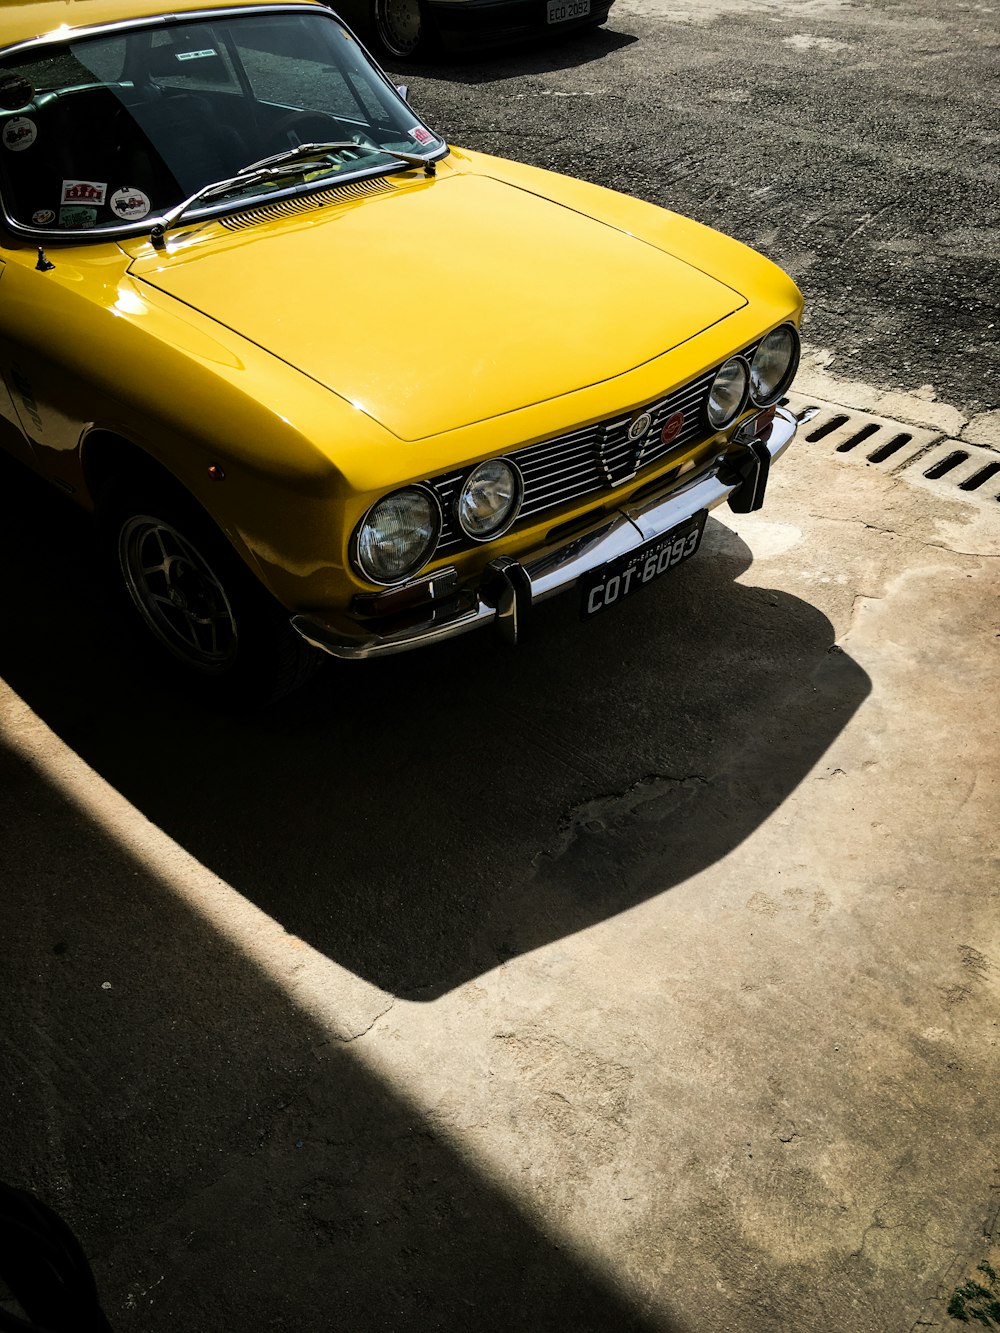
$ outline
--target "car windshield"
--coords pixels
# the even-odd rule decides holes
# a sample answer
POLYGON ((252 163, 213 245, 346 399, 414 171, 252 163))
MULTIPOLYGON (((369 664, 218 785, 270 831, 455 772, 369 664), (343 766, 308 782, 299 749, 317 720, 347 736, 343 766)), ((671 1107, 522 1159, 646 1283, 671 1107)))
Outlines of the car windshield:
POLYGON ((205 187, 234 176, 264 159, 287 155, 288 171, 253 177, 191 207, 187 217, 238 207, 262 196, 329 186, 333 181, 406 168, 391 152, 434 158, 445 145, 425 127, 368 60, 350 33, 330 14, 275 9, 182 18, 110 30, 73 41, 36 43, 0 60, 0 187, 7 220, 35 234, 139 231, 205 187), (289 151, 310 143, 358 145, 316 160, 289 151))

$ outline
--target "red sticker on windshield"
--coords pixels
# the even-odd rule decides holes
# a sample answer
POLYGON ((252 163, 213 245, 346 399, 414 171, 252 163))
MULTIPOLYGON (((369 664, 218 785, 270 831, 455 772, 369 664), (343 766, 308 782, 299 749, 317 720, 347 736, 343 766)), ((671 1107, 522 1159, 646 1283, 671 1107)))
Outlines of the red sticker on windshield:
POLYGON ((63 180, 62 185, 61 203, 66 204, 72 203, 98 205, 104 205, 107 189, 107 183, 82 180, 63 180))
POLYGON ((434 136, 427 130, 422 127, 414 127, 409 132, 410 137, 423 146, 434 142, 434 136))

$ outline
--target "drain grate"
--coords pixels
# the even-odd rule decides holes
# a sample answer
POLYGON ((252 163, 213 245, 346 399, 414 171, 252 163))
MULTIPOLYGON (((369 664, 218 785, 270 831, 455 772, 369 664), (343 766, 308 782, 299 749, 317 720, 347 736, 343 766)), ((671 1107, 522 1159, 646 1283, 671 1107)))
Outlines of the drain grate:
POLYGON ((979 468, 972 477, 959 483, 959 488, 964 491, 976 491, 1000 473, 1000 463, 989 463, 979 468))
POLYGON ((800 429, 800 439, 811 445, 820 445, 840 458, 900 476, 941 493, 996 509, 1000 504, 1000 456, 995 451, 956 440, 942 438, 941 432, 914 426, 810 398, 794 392, 784 401, 800 416, 808 414, 800 429))
POLYGON ((993 450, 952 439, 940 441, 900 471, 900 475, 924 487, 931 485, 937 491, 944 484, 952 491, 953 497, 981 504, 1000 512, 1000 456, 993 450))
POLYGON ((809 399, 793 392, 789 397, 789 403, 798 415, 805 409, 816 413, 801 430, 801 438, 810 444, 822 443, 825 448, 848 459, 889 472, 895 471, 940 439, 940 432, 906 425, 884 418, 809 399))

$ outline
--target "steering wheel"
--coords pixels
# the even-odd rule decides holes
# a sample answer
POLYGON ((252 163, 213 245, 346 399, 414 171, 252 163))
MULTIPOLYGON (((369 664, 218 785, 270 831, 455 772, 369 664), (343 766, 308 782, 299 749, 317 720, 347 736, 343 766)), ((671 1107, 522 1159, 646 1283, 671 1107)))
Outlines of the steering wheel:
POLYGON ((333 114, 318 110, 296 110, 287 113, 269 127, 268 138, 276 141, 285 136, 293 129, 298 129, 303 142, 350 138, 341 122, 333 114), (304 128, 310 125, 314 127, 309 132, 304 128))

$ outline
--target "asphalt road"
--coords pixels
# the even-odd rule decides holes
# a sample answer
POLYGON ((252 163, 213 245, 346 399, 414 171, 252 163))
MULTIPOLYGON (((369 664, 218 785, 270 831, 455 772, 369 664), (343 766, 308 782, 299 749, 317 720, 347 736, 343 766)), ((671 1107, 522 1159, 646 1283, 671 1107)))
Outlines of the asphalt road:
MULTIPOLYGON (((996 1252, 1000 1003, 996 578, 1000 523, 985 503, 919 485, 801 438, 779 467, 763 514, 710 520, 702 555, 655 589, 584 625, 556 602, 516 653, 476 635, 438 652, 327 671, 302 694, 255 720, 206 714, 149 681, 116 638, 81 519, 6 467, 0 475, 0 939, 0 1174, 48 1198, 82 1235, 117 1332, 588 1330, 892 1333, 945 1325, 948 1292, 996 1252)), ((812 358, 831 372, 967 417, 997 409, 997 19, 982 4, 681 0, 664 9, 619 0, 606 29, 546 48, 401 72, 415 103, 452 141, 566 171, 670 205, 757 245, 795 273, 807 294, 812 358)), ((448 237, 413 282, 446 280, 448 237)))
MULTIPOLYGON (((450 141, 593 181, 692 216, 765 252, 795 277, 807 297, 805 335, 814 346, 833 351, 836 373, 902 390, 932 384, 940 397, 971 413, 997 408, 1000 377, 1000 134, 996 112, 1000 25, 993 5, 922 0, 893 4, 839 0, 618 0, 605 27, 557 45, 457 64, 396 71, 422 115, 450 141)), ((446 271, 446 248, 435 260, 446 271)))

